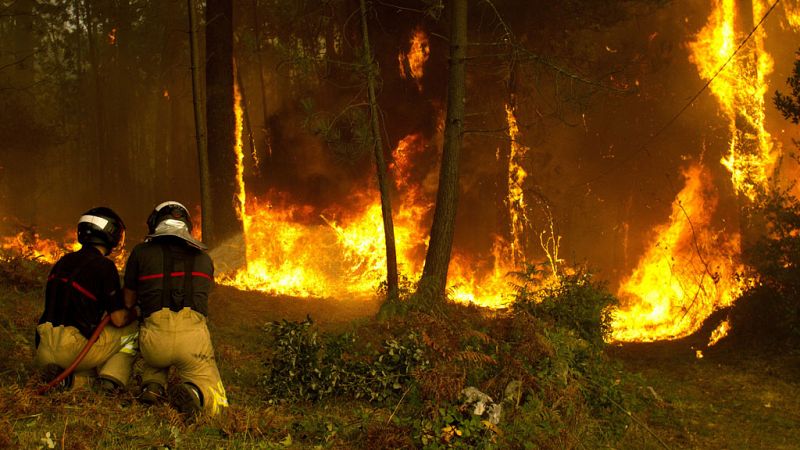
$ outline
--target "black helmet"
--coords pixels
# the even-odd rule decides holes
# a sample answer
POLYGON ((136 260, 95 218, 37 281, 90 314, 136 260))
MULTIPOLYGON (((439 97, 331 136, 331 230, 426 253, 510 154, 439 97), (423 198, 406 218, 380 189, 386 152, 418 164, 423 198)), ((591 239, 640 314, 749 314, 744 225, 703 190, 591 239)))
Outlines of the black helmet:
POLYGON ((80 217, 77 229, 77 234, 78 242, 85 246, 94 244, 103 246, 107 248, 106 256, 109 252, 123 241, 126 228, 121 218, 112 209, 105 207, 97 207, 87 211, 80 217))
POLYGON ((188 210, 180 203, 173 201, 167 201, 156 206, 147 219, 147 223, 149 231, 147 238, 152 239, 164 236, 173 236, 181 239, 190 245, 202 250, 206 250, 207 246, 195 238, 191 235, 192 225, 191 219, 188 210))
POLYGON ((185 223, 190 233, 192 229, 192 222, 187 208, 180 203, 175 201, 166 201, 156 206, 147 219, 148 232, 151 234, 155 233, 157 225, 164 220, 169 219, 176 219, 185 223))

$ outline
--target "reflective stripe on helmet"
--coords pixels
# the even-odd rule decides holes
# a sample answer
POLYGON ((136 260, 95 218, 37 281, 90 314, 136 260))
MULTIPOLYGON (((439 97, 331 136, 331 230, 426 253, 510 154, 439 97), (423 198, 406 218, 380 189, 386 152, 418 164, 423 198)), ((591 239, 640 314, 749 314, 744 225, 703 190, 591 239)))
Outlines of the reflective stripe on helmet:
POLYGON ((160 211, 163 207, 171 205, 179 206, 185 210, 188 211, 188 210, 185 206, 180 203, 176 201, 165 201, 154 208, 155 211, 160 211))
POLYGON ((108 219, 102 217, 91 215, 84 215, 79 218, 79 223, 88 223, 92 224, 96 226, 101 230, 105 230, 106 225, 108 225, 109 221, 108 219))

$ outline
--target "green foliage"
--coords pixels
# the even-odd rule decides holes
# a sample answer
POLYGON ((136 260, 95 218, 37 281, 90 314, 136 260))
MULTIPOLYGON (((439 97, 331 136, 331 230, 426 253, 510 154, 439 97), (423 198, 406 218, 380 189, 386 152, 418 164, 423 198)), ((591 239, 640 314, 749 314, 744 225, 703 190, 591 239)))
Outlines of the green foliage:
POLYGON ((760 235, 757 239, 745 243, 743 250, 743 261, 757 273, 758 283, 748 290, 737 304, 733 312, 734 329, 741 333, 751 333, 800 338, 800 246, 800 200, 785 192, 775 191, 747 210, 748 217, 757 218, 760 235))
POLYGON ((417 336, 414 332, 409 332, 398 338, 384 340, 377 351, 360 351, 356 349, 357 337, 351 334, 320 336, 314 328, 311 318, 301 322, 272 322, 266 328, 272 340, 273 354, 267 363, 268 373, 261 382, 271 401, 287 400, 292 401, 317 401, 327 397, 344 396, 378 402, 382 402, 396 395, 402 394, 409 384, 412 371, 427 364, 417 336))
POLYGON ((773 100, 775 105, 783 115, 785 119, 790 121, 795 124, 800 124, 800 50, 795 61, 792 75, 786 80, 791 89, 790 95, 785 95, 776 90, 773 100))
POLYGON ((603 284, 594 280, 591 274, 580 268, 569 274, 560 275, 555 283, 542 283, 543 266, 529 265, 525 272, 517 275, 524 283, 518 287, 518 293, 513 308, 527 311, 534 316, 551 320, 558 326, 576 331, 581 338, 598 347, 602 346, 611 329, 611 313, 619 301, 606 290, 603 284))
POLYGON ((366 113, 366 109, 352 106, 345 108, 335 116, 328 113, 316 111, 312 100, 306 98, 301 104, 306 115, 303 127, 321 139, 337 159, 346 163, 354 163, 359 161, 368 154, 374 144, 369 117, 366 113))
POLYGON ((411 427, 414 440, 421 448, 433 450, 440 449, 490 449, 499 448, 495 442, 498 431, 496 426, 478 416, 473 414, 468 410, 453 404, 444 404, 439 406, 431 417, 396 419, 397 423, 409 422, 411 427))

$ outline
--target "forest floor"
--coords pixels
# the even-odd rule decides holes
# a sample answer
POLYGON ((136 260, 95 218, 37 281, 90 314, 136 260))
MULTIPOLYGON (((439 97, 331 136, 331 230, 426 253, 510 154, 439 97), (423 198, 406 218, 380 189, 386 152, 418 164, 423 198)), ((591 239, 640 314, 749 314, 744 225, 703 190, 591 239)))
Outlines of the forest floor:
MULTIPOLYGON (((134 399, 135 390, 117 397, 108 397, 90 391, 53 393, 41 398, 32 393, 39 382, 31 368, 33 328, 41 309, 42 289, 20 290, 0 284, 0 448, 369 448, 368 432, 393 414, 391 407, 376 407, 360 402, 341 400, 323 402, 314 407, 268 405, 259 394, 259 379, 264 370, 263 325, 273 320, 303 320, 309 314, 323 330, 348 329, 373 318, 379 306, 375 300, 315 300, 275 297, 219 286, 210 299, 210 327, 219 365, 231 404, 230 413, 214 419, 206 418, 188 424, 167 405, 146 408, 134 399)), ((775 449, 800 449, 800 353, 770 353, 721 345, 698 360, 692 347, 698 343, 690 340, 609 347, 609 356, 622 362, 625 369, 638 375, 639 389, 654 400, 635 412, 631 427, 639 429, 622 438, 620 448, 775 449)))

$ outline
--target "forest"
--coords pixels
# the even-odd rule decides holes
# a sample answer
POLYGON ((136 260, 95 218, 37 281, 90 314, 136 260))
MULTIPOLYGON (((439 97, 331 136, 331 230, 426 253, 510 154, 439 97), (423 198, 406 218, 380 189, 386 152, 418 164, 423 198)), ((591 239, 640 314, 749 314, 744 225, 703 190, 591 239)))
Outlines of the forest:
POLYGON ((800 169, 800 3, 796 0, 290 0, 0 0, 0 337, 0 448, 795 448, 800 440, 800 409, 792 401, 800 392, 800 207, 796 182, 800 169), (77 390, 37 395, 43 382, 33 365, 34 329, 42 310, 48 273, 59 258, 80 248, 75 231, 81 212, 100 205, 113 208, 126 223, 125 241, 110 255, 122 276, 131 250, 148 235, 148 213, 165 200, 179 201, 190 210, 193 236, 208 245, 216 285, 209 297, 208 325, 230 405, 221 415, 185 418, 167 405, 141 405, 141 360, 135 366, 134 382, 115 397, 77 390))

